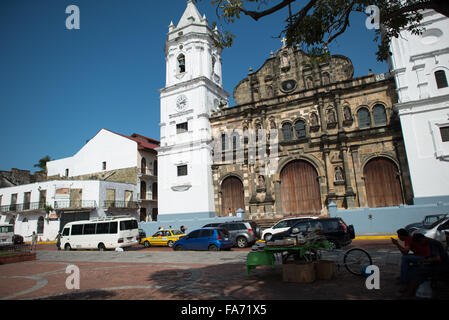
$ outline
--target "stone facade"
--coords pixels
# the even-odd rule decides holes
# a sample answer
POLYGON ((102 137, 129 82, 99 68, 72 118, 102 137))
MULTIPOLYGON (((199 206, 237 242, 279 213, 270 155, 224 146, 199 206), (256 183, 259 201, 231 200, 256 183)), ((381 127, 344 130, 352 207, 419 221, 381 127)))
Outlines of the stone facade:
POLYGON ((137 184, 137 177, 138 167, 132 167, 130 168, 119 169, 113 170, 100 172, 89 174, 82 175, 78 176, 72 176, 68 177, 57 175, 50 176, 46 179, 51 180, 104 180, 109 181, 126 183, 137 184))
POLYGON ((365 184, 364 168, 369 161, 376 158, 387 158, 397 167, 401 188, 402 203, 411 203, 413 196, 411 190, 409 173, 399 121, 391 108, 396 101, 394 81, 386 76, 372 74, 354 79, 352 62, 344 56, 331 56, 327 61, 315 62, 301 51, 284 47, 266 61, 258 71, 249 73, 248 77, 241 81, 234 90, 234 99, 239 105, 214 112, 210 119, 215 143, 221 137, 229 142, 225 147, 221 146, 213 151, 236 152, 231 149, 236 141, 229 138, 235 132, 244 133, 237 136, 238 144, 243 150, 240 157, 225 158, 215 155, 213 164, 214 198, 217 215, 224 216, 222 200, 222 183, 229 176, 237 177, 243 183, 244 204, 247 217, 255 219, 278 218, 288 215, 298 215, 304 212, 283 212, 282 201, 281 172, 291 161, 302 160, 313 166, 318 176, 321 211, 314 213, 328 215, 327 206, 332 200, 340 208, 354 208, 368 206, 365 184), (274 153, 257 156, 253 162, 248 156, 252 147, 248 132, 265 129, 277 135, 278 145, 274 153), (273 161, 277 162, 275 170, 267 174, 267 165, 273 161), (291 138, 288 137, 287 127, 291 125, 291 138))
POLYGON ((46 174, 42 172, 36 172, 32 175, 29 170, 23 170, 12 168, 11 171, 0 171, 0 188, 9 187, 26 184, 43 181, 47 180, 46 179, 46 174))

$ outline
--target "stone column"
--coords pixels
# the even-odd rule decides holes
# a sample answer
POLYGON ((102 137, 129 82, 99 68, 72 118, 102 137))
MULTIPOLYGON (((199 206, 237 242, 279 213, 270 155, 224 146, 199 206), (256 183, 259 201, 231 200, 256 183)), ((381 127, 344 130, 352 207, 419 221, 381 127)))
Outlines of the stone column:
POLYGON ((346 192, 345 196, 346 202, 348 208, 352 208, 356 206, 355 203, 355 194, 353 190, 350 172, 350 168, 348 158, 348 153, 347 155, 348 147, 344 145, 341 149, 343 156, 344 171, 345 177, 345 186, 346 192))

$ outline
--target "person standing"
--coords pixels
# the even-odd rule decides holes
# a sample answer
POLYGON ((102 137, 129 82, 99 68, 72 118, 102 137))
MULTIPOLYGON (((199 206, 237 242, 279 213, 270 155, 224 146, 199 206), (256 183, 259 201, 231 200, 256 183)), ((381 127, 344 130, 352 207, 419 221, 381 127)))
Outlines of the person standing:
POLYGON ((31 251, 34 251, 36 249, 37 241, 38 237, 35 231, 33 231, 33 234, 31 236, 31 251))
POLYGON ((62 236, 61 231, 58 231, 58 233, 55 240, 56 240, 56 245, 58 249, 59 252, 61 249, 61 238, 62 236))

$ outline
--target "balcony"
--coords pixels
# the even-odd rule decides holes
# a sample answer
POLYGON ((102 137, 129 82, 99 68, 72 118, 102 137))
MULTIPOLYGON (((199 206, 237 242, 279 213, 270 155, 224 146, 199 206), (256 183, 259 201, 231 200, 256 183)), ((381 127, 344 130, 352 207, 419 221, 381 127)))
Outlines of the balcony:
POLYGON ((127 209, 136 209, 139 207, 137 202, 135 201, 123 201, 105 200, 104 203, 103 207, 108 208, 127 209))
POLYGON ((96 202, 95 200, 59 200, 54 202, 54 208, 55 210, 62 209, 90 209, 95 208, 97 207, 96 202))
POLYGON ((44 210, 44 208, 46 204, 45 202, 25 202, 27 203, 16 204, 12 204, 8 205, 0 206, 0 212, 2 213, 17 212, 31 211, 38 210, 44 210))
POLYGON ((137 196, 139 202, 146 201, 157 201, 157 195, 155 196, 151 193, 138 193, 137 196))
POLYGON ((137 170, 137 174, 140 179, 140 177, 157 178, 157 171, 155 175, 155 173, 154 170, 147 168, 139 168, 138 166, 137 170))

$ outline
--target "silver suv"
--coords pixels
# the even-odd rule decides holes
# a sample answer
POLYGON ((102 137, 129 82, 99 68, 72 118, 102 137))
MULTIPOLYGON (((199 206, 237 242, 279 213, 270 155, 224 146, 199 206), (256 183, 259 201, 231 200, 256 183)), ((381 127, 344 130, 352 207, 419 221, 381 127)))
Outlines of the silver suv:
POLYGON ((221 227, 226 229, 229 233, 233 242, 233 246, 236 246, 240 248, 244 248, 249 246, 255 243, 260 237, 260 228, 255 222, 251 221, 235 221, 231 222, 217 223, 208 224, 202 227, 221 227))

